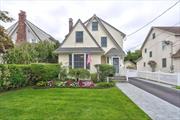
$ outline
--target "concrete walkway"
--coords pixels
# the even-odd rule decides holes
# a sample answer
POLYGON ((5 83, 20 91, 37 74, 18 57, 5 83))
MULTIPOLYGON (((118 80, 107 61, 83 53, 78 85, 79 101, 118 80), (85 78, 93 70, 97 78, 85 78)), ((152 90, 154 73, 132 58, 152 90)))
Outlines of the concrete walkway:
POLYGON ((128 83, 117 83, 116 86, 125 94, 137 105, 145 112, 154 120, 180 120, 180 108, 177 107, 155 96, 133 85, 128 83))

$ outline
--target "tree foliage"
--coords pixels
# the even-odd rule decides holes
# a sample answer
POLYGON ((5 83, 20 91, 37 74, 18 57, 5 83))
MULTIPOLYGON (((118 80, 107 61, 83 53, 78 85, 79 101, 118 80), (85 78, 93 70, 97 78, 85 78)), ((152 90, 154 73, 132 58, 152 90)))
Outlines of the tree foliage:
MULTIPOLYGON (((13 48, 13 42, 12 41, 8 36, 3 26, 0 25, 0 53, 5 53, 7 49, 11 48, 12 46, 13 48)), ((5 22, 10 22, 14 19, 8 16, 8 12, 6 11, 1 11, 0 9, 0 21, 5 22)))
POLYGON ((53 52, 57 47, 57 45, 51 42, 47 41, 41 41, 37 43, 23 43, 19 45, 14 46, 14 48, 10 49, 4 54, 3 58, 6 63, 13 64, 27 64, 31 63, 46 62, 53 63, 57 62, 57 55, 53 54, 53 52))
POLYGON ((129 61, 127 60, 134 62, 135 63, 137 59, 141 57, 141 55, 142 55, 140 50, 137 50, 133 52, 129 51, 127 52, 127 56, 125 57, 125 61, 129 61))

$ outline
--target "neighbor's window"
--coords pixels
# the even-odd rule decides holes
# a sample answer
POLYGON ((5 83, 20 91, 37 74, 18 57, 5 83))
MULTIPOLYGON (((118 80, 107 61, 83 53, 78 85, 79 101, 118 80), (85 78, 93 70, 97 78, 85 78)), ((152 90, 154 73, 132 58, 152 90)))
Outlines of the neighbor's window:
POLYGON ((155 39, 156 36, 154 32, 152 35, 152 39, 155 39))
POLYGON ((162 61, 162 66, 163 68, 166 67, 167 63, 166 65, 166 58, 163 58, 162 61))
POLYGON ((143 64, 144 68, 146 65, 145 61, 143 64))
POLYGON ((149 52, 149 57, 152 57, 152 51, 149 52))
POLYGON ((144 51, 146 54, 147 50, 146 47, 144 51))
POLYGON ((166 45, 165 42, 162 42, 162 50, 164 50, 166 45))
POLYGON ((83 31, 76 31, 76 42, 78 43, 82 43, 83 41, 83 31))
POLYGON ((98 29, 98 22, 92 22, 92 31, 97 31, 98 29))
POLYGON ((107 47, 107 37, 101 37, 101 46, 103 47, 107 47))
POLYGON ((84 54, 74 54, 74 68, 84 68, 84 54))

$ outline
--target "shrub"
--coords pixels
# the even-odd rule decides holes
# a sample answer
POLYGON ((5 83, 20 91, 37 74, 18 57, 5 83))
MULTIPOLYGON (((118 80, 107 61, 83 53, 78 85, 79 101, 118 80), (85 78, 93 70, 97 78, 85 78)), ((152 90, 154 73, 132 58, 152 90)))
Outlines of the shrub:
POLYGON ((19 88, 27 85, 27 81, 28 81, 25 74, 24 74, 22 69, 21 66, 11 65, 9 65, 8 68, 10 73, 9 80, 11 82, 12 86, 12 88, 19 88))
POLYGON ((47 86, 47 82, 43 81, 40 81, 36 83, 36 86, 39 87, 46 87, 47 86))
POLYGON ((100 64, 99 67, 99 77, 101 81, 106 81, 106 78, 109 76, 114 76, 115 72, 115 68, 111 65, 107 64, 100 64))
POLYGON ((91 73, 91 80, 95 83, 99 82, 98 81, 97 77, 97 73, 91 73))
POLYGON ((33 64, 31 65, 32 77, 32 81, 34 84, 38 82, 39 81, 46 81, 56 79, 58 78, 59 70, 60 69, 58 64, 33 64))
POLYGON ((74 69, 70 69, 69 71, 69 75, 77 80, 82 79, 86 79, 90 77, 90 72, 88 70, 80 68, 76 68, 74 69))
POLYGON ((114 86, 114 83, 112 82, 106 83, 108 82, 101 82, 96 84, 96 88, 109 88, 114 86))

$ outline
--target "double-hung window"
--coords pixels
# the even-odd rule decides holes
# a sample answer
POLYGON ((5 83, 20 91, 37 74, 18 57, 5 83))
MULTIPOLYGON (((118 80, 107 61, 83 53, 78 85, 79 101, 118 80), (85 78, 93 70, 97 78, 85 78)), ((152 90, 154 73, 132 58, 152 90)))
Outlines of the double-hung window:
POLYGON ((78 43, 82 43, 83 41, 83 31, 76 31, 76 42, 78 43))
POLYGON ((74 54, 74 62, 73 60, 74 64, 74 68, 84 68, 84 54, 74 54))
POLYGON ((98 31, 98 22, 92 22, 92 31, 98 31))
POLYGON ((107 37, 101 37, 101 47, 107 47, 107 37))

